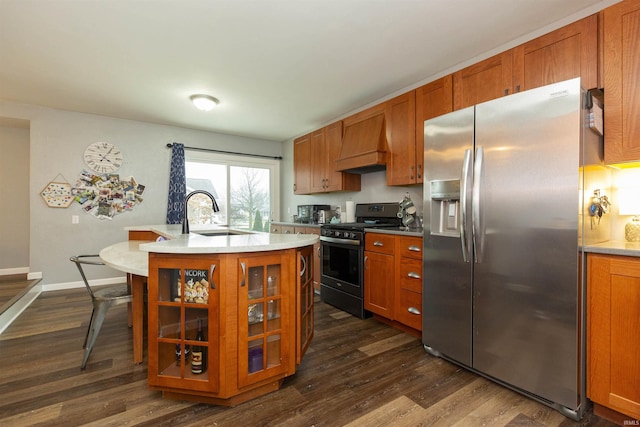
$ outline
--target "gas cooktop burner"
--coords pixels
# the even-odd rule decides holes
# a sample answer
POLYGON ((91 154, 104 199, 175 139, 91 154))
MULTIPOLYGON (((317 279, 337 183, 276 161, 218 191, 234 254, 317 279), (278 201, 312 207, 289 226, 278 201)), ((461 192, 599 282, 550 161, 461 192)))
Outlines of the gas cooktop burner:
POLYGON ((325 224, 320 227, 325 228, 338 229, 353 230, 361 230, 367 228, 397 228, 401 225, 397 223, 368 222, 356 222, 352 223, 339 223, 325 224))
POLYGON ((399 209, 399 203, 368 203, 366 204, 357 204, 355 214, 356 222, 340 223, 330 223, 322 225, 322 228, 349 230, 361 230, 367 228, 379 228, 402 227, 402 220, 397 216, 399 209))

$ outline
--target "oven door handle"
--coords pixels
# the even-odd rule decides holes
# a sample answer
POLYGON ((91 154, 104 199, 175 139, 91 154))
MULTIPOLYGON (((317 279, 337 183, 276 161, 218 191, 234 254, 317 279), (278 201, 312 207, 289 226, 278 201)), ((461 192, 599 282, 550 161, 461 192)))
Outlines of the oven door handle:
POLYGON ((360 246, 360 242, 358 240, 344 239, 329 237, 320 237, 320 241, 329 243, 348 244, 346 245, 360 246))

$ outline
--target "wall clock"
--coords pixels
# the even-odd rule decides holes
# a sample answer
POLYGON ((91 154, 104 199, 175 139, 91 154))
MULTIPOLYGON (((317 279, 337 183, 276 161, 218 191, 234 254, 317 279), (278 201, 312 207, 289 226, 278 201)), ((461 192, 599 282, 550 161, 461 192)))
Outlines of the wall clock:
POLYGON ((84 152, 84 161, 91 169, 99 173, 112 173, 119 169, 123 161, 123 156, 120 150, 115 145, 108 142, 96 142, 89 145, 84 152))

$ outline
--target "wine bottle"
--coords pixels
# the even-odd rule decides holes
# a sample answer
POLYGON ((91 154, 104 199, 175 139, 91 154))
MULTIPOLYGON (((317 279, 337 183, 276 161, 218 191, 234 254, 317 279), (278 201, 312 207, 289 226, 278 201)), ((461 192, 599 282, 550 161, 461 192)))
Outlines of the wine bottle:
MULTIPOLYGON (((200 345, 194 345, 191 354, 192 359, 191 366, 191 372, 194 374, 201 374, 205 372, 207 368, 207 347, 200 345)), ((200 342, 204 342, 205 340, 202 328, 202 323, 201 319, 198 319, 197 326, 197 332, 195 340, 200 342)))

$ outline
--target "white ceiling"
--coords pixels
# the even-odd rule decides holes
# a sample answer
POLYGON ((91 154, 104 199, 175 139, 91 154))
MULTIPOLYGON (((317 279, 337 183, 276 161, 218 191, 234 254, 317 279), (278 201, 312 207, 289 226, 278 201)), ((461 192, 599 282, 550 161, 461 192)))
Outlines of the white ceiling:
POLYGON ((618 0, 0 0, 0 99, 29 104, 279 141, 300 135, 401 90, 406 90, 506 47, 532 33, 538 35, 592 13, 618 0), (193 93, 206 93, 221 99, 219 107, 210 112, 197 111, 188 99, 193 93))

